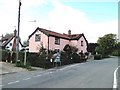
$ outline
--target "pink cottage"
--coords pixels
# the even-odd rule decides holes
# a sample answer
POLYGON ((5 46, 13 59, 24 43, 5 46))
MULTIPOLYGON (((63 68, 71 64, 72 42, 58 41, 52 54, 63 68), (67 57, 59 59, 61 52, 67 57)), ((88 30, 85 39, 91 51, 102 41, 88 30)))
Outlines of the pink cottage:
POLYGON ((62 51, 63 51, 63 48, 66 47, 64 46, 68 44, 74 46, 78 48, 78 52, 79 52, 83 51, 84 53, 87 52, 87 47, 88 43, 84 35, 85 34, 71 34, 71 30, 68 31, 68 34, 62 34, 52 31, 41 28, 38 27, 29 37, 29 52, 33 52, 38 53, 40 49, 42 43, 45 49, 46 48, 48 50, 53 50, 57 49, 58 51, 58 49, 62 51))

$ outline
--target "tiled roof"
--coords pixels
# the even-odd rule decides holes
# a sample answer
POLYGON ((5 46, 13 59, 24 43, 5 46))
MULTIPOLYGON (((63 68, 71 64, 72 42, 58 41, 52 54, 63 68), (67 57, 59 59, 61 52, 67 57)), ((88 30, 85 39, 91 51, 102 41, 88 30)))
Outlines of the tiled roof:
POLYGON ((63 38, 68 39, 70 39, 70 37, 66 35, 62 34, 52 31, 44 29, 42 29, 40 28, 39 30, 47 35, 52 36, 63 38))
MULTIPOLYGON (((2 42, 3 41, 5 42, 3 43, 2 43, 2 47, 4 47, 14 38, 15 38, 15 36, 14 34, 13 36, 12 36, 8 38, 3 38, 2 42)), ((16 44, 16 39, 15 39, 14 40, 14 44, 13 42, 14 47, 13 48, 17 47, 16 46, 15 42, 16 44)), ((23 46, 20 39, 19 38, 19 42, 22 47, 26 47, 24 46, 23 46)))
POLYGON ((48 30, 41 28, 38 27, 29 37, 29 38, 38 30, 49 36, 52 36, 61 38, 71 40, 77 40, 84 34, 74 34, 70 35, 66 34, 62 34, 49 30, 48 30))
POLYGON ((15 36, 14 35, 8 38, 5 37, 1 40, 4 41, 6 42, 2 43, 2 46, 5 47, 15 36))

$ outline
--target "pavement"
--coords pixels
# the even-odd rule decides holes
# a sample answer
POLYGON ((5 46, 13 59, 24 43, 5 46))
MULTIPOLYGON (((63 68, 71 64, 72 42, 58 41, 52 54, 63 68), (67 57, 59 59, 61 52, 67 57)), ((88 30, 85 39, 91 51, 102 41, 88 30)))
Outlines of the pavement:
MULTIPOLYGON (((10 74, 20 72, 27 72, 28 70, 24 68, 18 67, 15 66, 17 65, 10 63, 4 62, 0 62, 0 75, 10 74)), ((36 70, 39 69, 43 70, 41 68, 33 67, 32 68, 36 70)))
POLYGON ((28 70, 18 67, 16 67, 15 64, 4 62, 0 62, 0 75, 2 75, 14 73, 23 71, 27 71, 28 70))

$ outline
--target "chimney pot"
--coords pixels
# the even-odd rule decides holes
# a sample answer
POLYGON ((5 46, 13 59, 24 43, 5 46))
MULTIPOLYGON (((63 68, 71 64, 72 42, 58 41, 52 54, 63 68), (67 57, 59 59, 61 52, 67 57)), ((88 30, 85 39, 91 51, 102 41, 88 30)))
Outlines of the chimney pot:
POLYGON ((71 35, 71 30, 68 30, 68 35, 71 35))
POLYGON ((14 35, 16 36, 17 32, 16 28, 14 31, 14 35))

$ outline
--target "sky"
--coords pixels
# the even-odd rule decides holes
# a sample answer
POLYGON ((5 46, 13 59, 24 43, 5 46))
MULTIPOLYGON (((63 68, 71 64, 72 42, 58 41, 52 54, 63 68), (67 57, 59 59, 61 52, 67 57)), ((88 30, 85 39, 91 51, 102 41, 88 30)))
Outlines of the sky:
MULTIPOLYGON (((118 34, 118 1, 116 0, 21 0, 22 6, 21 4, 21 8, 20 31, 20 37, 22 41, 27 40, 29 35, 38 27, 48 29, 56 32, 63 33, 68 33, 68 30, 71 30, 72 34, 77 34, 84 33, 85 36, 89 43, 96 43, 98 39, 98 38, 110 33, 117 34, 118 34)), ((0 0, 0 24, 0 37, 3 33, 4 36, 6 33, 13 33, 14 30, 17 29, 18 15, 18 6, 19 0, 0 0)))

